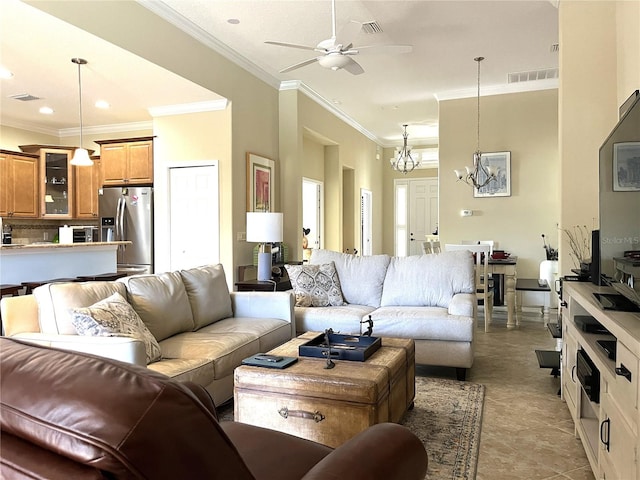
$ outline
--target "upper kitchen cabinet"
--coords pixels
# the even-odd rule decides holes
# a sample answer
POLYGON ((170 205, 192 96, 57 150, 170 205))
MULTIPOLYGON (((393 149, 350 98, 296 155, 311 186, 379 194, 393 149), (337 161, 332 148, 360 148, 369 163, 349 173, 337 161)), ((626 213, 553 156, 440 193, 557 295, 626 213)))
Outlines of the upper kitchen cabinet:
POLYGON ((39 192, 39 186, 38 155, 0 150, 0 216, 5 217, 38 218, 39 192))
POLYGON ((40 158, 40 216, 47 218, 73 218, 72 205, 74 186, 71 177, 72 168, 70 164, 74 149, 73 147, 65 147, 46 145, 24 145, 19 148, 25 152, 38 154, 40 158))
POLYGON ((98 193, 102 185, 101 174, 101 158, 93 156, 91 158, 95 164, 90 167, 74 167, 75 183, 75 218, 98 218, 98 193))
POLYGON ((103 185, 108 186, 153 185, 153 137, 139 137, 137 138, 95 141, 101 146, 100 155, 102 166, 102 177, 103 185))

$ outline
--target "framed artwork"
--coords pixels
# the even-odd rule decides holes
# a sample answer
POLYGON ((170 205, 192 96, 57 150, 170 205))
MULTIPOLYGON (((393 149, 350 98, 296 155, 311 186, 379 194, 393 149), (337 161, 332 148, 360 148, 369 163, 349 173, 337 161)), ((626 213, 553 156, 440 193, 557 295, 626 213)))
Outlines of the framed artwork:
POLYGON ((247 169, 247 211, 254 212, 267 212, 271 211, 273 205, 275 178, 275 161, 252 153, 246 153, 247 169))
POLYGON ((614 144, 613 153, 613 191, 640 191, 640 142, 623 142, 614 144))
MULTIPOLYGON (((478 189, 474 188, 474 197, 492 197, 511 196, 510 152, 493 152, 489 153, 482 153, 480 161, 485 168, 490 166, 497 170, 497 174, 495 179, 491 181, 486 185, 478 189)), ((480 171, 479 183, 485 182, 487 177, 480 171)))

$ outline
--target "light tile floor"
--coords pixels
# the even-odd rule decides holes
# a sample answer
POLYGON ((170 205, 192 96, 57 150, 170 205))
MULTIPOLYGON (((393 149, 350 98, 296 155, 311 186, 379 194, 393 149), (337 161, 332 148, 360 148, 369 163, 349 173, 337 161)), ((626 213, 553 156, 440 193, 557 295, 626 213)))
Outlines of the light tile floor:
MULTIPOLYGON (((485 385, 485 400, 477 476, 477 480, 537 479, 542 480, 595 480, 580 440, 574 436, 574 426, 566 405, 557 394, 560 386, 560 379, 550 375, 550 370, 539 368, 535 350, 555 350, 556 342, 543 324, 542 317, 534 312, 524 312, 518 329, 506 329, 506 313, 494 309, 494 321, 489 332, 485 334, 482 321, 476 332, 476 348, 474 365, 467 375, 467 380, 485 385)), ((445 376, 455 378, 455 371, 451 369, 438 369, 418 366, 417 375, 445 376)))

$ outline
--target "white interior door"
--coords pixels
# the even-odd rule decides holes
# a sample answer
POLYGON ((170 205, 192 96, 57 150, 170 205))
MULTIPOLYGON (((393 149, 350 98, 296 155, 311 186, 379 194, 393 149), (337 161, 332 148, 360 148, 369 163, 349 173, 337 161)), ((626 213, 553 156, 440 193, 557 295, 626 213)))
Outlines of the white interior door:
POLYGON ((438 223, 438 178, 423 178, 425 179, 396 180, 395 185, 395 256, 417 255, 422 254, 422 244, 425 240, 425 235, 430 234, 435 230, 438 223))
POLYGON ((302 216, 303 228, 310 230, 307 235, 308 244, 308 248, 317 249, 323 248, 323 183, 311 179, 303 178, 302 191, 303 202, 302 209, 302 216))
POLYGON ((365 189, 361 189, 361 243, 360 247, 361 255, 372 255, 372 191, 365 189))
POLYGON ((199 266, 207 264, 219 264, 219 200, 218 171, 217 164, 200 166, 179 167, 169 168, 170 230, 170 267, 171 271, 199 266))

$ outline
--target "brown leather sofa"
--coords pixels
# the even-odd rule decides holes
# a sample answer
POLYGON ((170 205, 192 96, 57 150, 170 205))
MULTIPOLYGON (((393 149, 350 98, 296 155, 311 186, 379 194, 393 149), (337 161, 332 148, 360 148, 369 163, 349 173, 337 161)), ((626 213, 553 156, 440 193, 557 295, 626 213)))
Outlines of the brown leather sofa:
POLYGON ((427 469, 427 456, 421 441, 405 427, 388 423, 373 426, 334 450, 328 447, 279 432, 233 422, 218 422, 213 402, 204 387, 191 383, 181 383, 143 367, 81 353, 53 349, 0 337, 0 479, 180 479, 264 479, 273 480, 342 478, 400 480, 423 479, 427 469))

